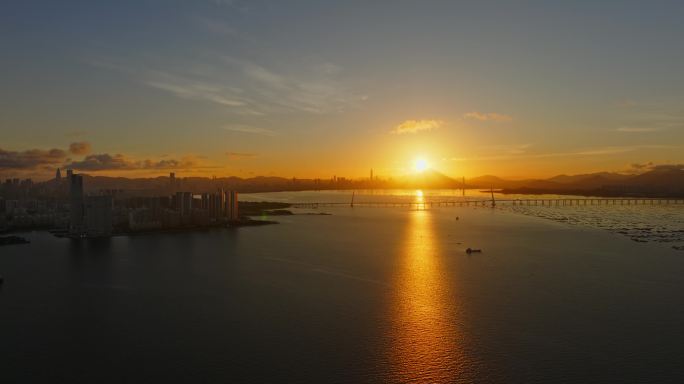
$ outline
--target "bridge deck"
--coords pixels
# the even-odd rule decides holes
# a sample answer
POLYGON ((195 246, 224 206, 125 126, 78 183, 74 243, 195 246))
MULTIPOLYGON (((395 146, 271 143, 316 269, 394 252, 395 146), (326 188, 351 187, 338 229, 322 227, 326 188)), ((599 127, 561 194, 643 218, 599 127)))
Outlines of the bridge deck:
MULTIPOLYGON (((684 205, 684 199, 680 198, 585 198, 579 199, 575 198, 562 199, 499 199, 495 200, 496 205, 515 205, 538 206, 579 206, 602 205, 651 205, 680 204, 684 205)), ((491 199, 473 199, 475 200, 429 201, 356 201, 352 203, 348 202, 299 202, 290 204, 295 208, 341 207, 345 206, 384 207, 452 207, 475 206, 491 206, 492 202, 491 199)))

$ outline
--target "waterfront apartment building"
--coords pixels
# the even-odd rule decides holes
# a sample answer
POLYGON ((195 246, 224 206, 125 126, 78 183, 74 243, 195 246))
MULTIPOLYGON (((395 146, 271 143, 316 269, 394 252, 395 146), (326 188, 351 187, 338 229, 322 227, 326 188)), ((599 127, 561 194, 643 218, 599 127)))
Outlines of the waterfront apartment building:
POLYGON ((190 216, 192 212, 193 204, 193 196, 192 192, 176 192, 175 206, 176 210, 180 213, 181 216, 190 216))
POLYGON ((219 188, 218 193, 212 195, 212 200, 210 201, 210 205, 209 209, 211 217, 215 218, 219 218, 224 216, 225 208, 226 196, 224 190, 219 188))
POLYGON ((238 201, 238 191, 227 191, 226 194, 226 204, 225 215, 229 220, 233 221, 239 219, 238 201))

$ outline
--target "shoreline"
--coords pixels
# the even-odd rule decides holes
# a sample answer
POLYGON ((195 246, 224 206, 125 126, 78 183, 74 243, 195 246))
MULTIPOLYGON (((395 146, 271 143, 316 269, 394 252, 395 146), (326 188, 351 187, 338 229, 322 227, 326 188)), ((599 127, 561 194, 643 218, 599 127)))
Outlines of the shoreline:
POLYGON ((213 225, 180 227, 174 228, 165 228, 151 229, 136 231, 128 231, 114 232, 108 236, 97 236, 93 237, 83 236, 74 236, 67 233, 62 234, 63 230, 48 230, 49 233, 58 238, 66 238, 74 240, 104 239, 114 237, 137 236, 141 236, 157 234, 174 233, 188 233, 209 231, 215 229, 225 229, 245 227, 249 227, 279 224, 279 222, 270 220, 258 220, 248 218, 235 221, 213 225))
MULTIPOLYGON (((279 224, 279 222, 266 219, 259 219, 258 217, 280 216, 293 217, 302 216, 306 217, 311 216, 345 215, 349 208, 345 207, 328 207, 334 213, 326 212, 313 212, 309 209, 295 208, 291 211, 279 210, 270 215, 268 211, 263 211, 262 215, 252 216, 247 220, 236 223, 223 223, 216 225, 173 228, 165 228, 136 231, 114 232, 110 237, 141 236, 159 234, 201 232, 224 228, 233 228, 279 224)), ((631 234, 618 229, 606 228, 599 226, 567 219, 559 219, 521 210, 497 207, 496 211, 505 214, 528 218, 552 225, 559 225, 568 228, 605 232, 622 239, 628 239, 631 243, 642 244, 652 244, 678 252, 684 251, 684 241, 675 240, 669 241, 661 241, 643 236, 637 239, 631 234)), ((452 209, 456 212, 487 212, 493 209, 488 207, 435 207, 426 210, 444 211, 452 209)), ((39 229, 21 229, 5 233, 21 234, 35 231, 48 232, 59 238, 84 239, 108 238, 106 237, 71 237, 67 235, 60 235, 53 230, 39 229)), ((395 208, 387 207, 388 210, 398 210, 395 208)), ((565 216, 571 212, 563 212, 565 216)), ((631 225, 636 229, 638 225, 631 225)), ((356 209, 363 209, 363 207, 357 207, 356 209)))

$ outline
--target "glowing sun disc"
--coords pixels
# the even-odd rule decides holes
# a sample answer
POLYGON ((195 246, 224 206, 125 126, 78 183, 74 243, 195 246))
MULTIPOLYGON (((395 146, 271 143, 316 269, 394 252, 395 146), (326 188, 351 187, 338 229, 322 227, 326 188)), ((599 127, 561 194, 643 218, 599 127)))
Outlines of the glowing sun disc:
POLYGON ((429 168, 429 164, 427 160, 423 158, 419 158, 414 161, 414 169, 418 172, 422 172, 428 169, 429 168))

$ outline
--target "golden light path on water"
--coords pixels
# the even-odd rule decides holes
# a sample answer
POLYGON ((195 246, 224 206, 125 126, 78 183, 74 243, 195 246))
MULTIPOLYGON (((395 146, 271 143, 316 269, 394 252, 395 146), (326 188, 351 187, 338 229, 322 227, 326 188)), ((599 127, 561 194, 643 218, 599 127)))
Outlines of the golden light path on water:
POLYGON ((468 360, 464 352, 463 338, 459 330, 458 308, 440 255, 439 240, 433 227, 433 219, 431 211, 420 208, 423 198, 422 193, 416 193, 416 202, 419 208, 409 212, 407 229, 398 272, 396 279, 396 299, 393 303, 392 351, 390 359, 393 366, 393 381, 418 383, 455 382, 462 380, 468 375, 469 367, 468 360))

